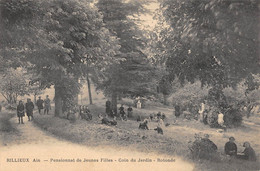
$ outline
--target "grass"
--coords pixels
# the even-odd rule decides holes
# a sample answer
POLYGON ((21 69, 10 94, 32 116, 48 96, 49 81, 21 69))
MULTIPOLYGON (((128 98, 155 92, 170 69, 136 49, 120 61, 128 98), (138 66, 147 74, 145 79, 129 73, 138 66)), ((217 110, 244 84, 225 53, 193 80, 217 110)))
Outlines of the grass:
POLYGON ((91 146, 108 145, 115 145, 119 148, 127 146, 135 150, 146 152, 154 152, 168 154, 173 155, 173 154, 185 156, 183 151, 187 150, 185 146, 181 147, 182 143, 168 137, 157 134, 154 130, 145 131, 137 129, 139 125, 139 123, 135 121, 118 121, 118 126, 116 127, 108 126, 100 124, 98 117, 97 118, 98 113, 103 112, 102 108, 93 105, 89 107, 91 111, 95 111, 92 121, 78 120, 74 123, 72 123, 68 120, 47 115, 36 116, 34 121, 37 125, 43 129, 48 131, 60 137, 70 141, 80 143, 91 146), (175 144, 179 144, 178 148, 176 148, 175 144))
MULTIPOLYGON (((56 136, 77 143, 89 146, 116 146, 120 151, 120 148, 126 148, 147 153, 153 152, 161 154, 165 154, 173 156, 180 156, 184 159, 195 163, 195 170, 211 170, 215 171, 222 170, 237 170, 241 171, 252 170, 259 170, 260 168, 259 162, 255 162, 243 161, 235 159, 231 160, 224 159, 219 161, 205 160, 200 160, 192 161, 190 158, 188 147, 188 141, 193 139, 194 132, 199 130, 203 131, 207 131, 211 128, 199 123, 190 121, 180 122, 178 126, 165 129, 164 135, 157 134, 154 130, 143 131, 138 129, 139 123, 133 120, 127 121, 118 121, 118 126, 116 127, 108 126, 100 124, 97 115, 100 113, 104 113, 105 109, 102 107, 94 105, 90 105, 89 107, 93 114, 93 121, 78 120, 73 123, 66 119, 58 118, 51 115, 36 115, 34 123, 43 129, 50 132, 56 136)), ((229 135, 224 135, 227 137, 218 137, 217 132, 211 139, 220 147, 218 151, 223 151, 223 147, 219 145, 226 143, 225 142, 229 135)), ((239 130, 232 130, 230 134, 234 134, 241 133, 245 134, 252 130, 246 127, 239 130)), ((155 127, 157 123, 149 123, 149 128, 155 127)), ((258 152, 258 148, 256 148, 256 153, 258 152)))
POLYGON ((12 142, 12 138, 15 136, 19 135, 19 131, 18 131, 17 127, 11 124, 10 119, 15 116, 14 112, 10 112, 2 111, 0 114, 0 143, 5 145, 9 143, 10 142, 12 142))
POLYGON ((13 113, 0 113, 0 130, 1 132, 5 132, 9 133, 11 132, 15 132, 16 130, 11 124, 9 120, 13 117, 14 117, 15 114, 13 113))

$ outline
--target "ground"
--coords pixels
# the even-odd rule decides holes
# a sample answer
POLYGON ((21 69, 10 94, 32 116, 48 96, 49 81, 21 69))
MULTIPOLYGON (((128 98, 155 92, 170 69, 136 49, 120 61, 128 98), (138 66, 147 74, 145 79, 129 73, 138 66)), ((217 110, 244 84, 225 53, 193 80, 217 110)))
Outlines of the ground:
MULTIPOLYGON (((194 140, 194 134, 199 132, 209 134, 211 140, 215 142, 218 147, 218 152, 223 153, 224 144, 228 141, 228 137, 233 136, 236 138, 236 142, 238 146, 238 152, 243 150, 242 145, 244 141, 249 141, 259 157, 260 145, 257 135, 259 135, 260 127, 260 119, 259 115, 255 115, 249 118, 244 120, 243 126, 235 129, 229 129, 224 133, 220 133, 213 129, 195 120, 189 121, 182 118, 178 119, 174 125, 173 123, 174 117, 172 108, 164 106, 152 105, 154 106, 147 105, 145 109, 138 109, 134 108, 134 114, 141 113, 147 117, 149 113, 153 113, 160 111, 166 114, 167 120, 171 125, 164 129, 164 135, 159 135, 152 128, 156 127, 156 122, 150 122, 148 127, 152 130, 144 131, 138 129, 139 123, 134 120, 122 121, 118 121, 118 126, 116 127, 101 125, 97 117, 97 113, 104 113, 104 103, 100 102, 95 105, 91 105, 90 109, 93 113, 94 117, 93 121, 78 120, 74 123, 64 118, 53 117, 53 115, 40 115, 35 112, 35 119, 34 124, 27 122, 23 125, 19 125, 18 131, 14 131, 15 136, 10 136, 16 139, 5 142, 9 146, 19 148, 17 145, 21 146, 31 144, 36 148, 40 147, 46 143, 50 145, 55 144, 61 147, 63 142, 69 149, 74 148, 75 144, 80 144, 84 146, 84 151, 103 148, 101 151, 107 154, 112 155, 107 150, 112 148, 112 154, 119 156, 116 152, 123 151, 130 155, 133 153, 140 153, 145 156, 165 156, 176 158, 182 162, 182 166, 188 166, 187 170, 193 167, 194 170, 259 170, 259 162, 253 163, 239 160, 217 161, 219 162, 209 160, 193 161, 189 158, 188 142, 194 140), (38 126, 43 129, 41 130, 34 126, 38 126), (67 140, 73 143, 64 142, 64 140, 67 140), (57 139, 57 137, 62 139, 57 139)), ((17 127, 17 120, 13 118, 10 123, 14 128, 17 127)), ((172 166, 178 167, 179 165, 175 163, 172 166)), ((45 152, 50 150, 44 147, 45 152)))
MULTIPOLYGON (((149 154, 130 150, 122 148, 118 148, 106 146, 92 147, 83 146, 60 139, 47 132, 43 131, 34 125, 33 123, 26 120, 24 125, 18 125, 16 118, 12 118, 9 122, 13 128, 10 131, 4 130, 8 132, 8 136, 3 137, 1 133, 1 149, 0 162, 1 160, 0 170, 9 170, 7 171, 16 170, 18 166, 20 170, 34 170, 37 166, 37 170, 77 170, 87 170, 95 168, 95 170, 107 170, 107 168, 113 168, 113 170, 122 170, 119 168, 129 168, 123 170, 132 170, 135 168, 139 168, 136 170, 144 170, 145 168, 152 167, 152 170, 161 170, 162 168, 160 162, 154 162, 150 163, 144 162, 138 162, 139 158, 144 159, 148 158, 152 160, 157 160, 157 158, 164 159, 175 159, 175 162, 168 162, 164 163, 164 167, 171 170, 193 170, 193 164, 186 161, 184 161, 180 158, 167 155, 162 155, 154 153, 149 153, 149 154), (15 163, 5 162, 11 158, 29 158, 30 163, 15 163), (54 163, 53 159, 75 159, 75 163, 56 162, 54 163), (86 159, 95 159, 100 161, 91 163, 83 162, 86 159), (132 158, 137 159, 134 164, 129 165, 129 163, 132 158), (112 159, 114 162, 105 162, 106 159, 112 159), (34 159, 40 159, 40 162, 33 162, 34 159), (77 159, 81 159, 82 162, 77 162, 77 159), (12 132, 14 128, 17 131, 12 132), (104 158, 102 162, 100 157, 104 158), (126 163, 126 159, 130 160, 126 163)), ((5 117, 9 118, 10 113, 3 113, 1 118, 5 117)))

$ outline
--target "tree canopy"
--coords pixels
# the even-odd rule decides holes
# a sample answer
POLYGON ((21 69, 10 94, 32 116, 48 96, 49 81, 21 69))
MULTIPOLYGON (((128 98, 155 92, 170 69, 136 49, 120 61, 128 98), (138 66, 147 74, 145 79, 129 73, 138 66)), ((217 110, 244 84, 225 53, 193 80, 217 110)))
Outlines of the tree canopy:
POLYGON ((150 63, 147 56, 143 50, 146 45, 146 38, 143 30, 139 28, 136 21, 138 17, 134 19, 133 18, 141 12, 145 12, 147 10, 143 7, 146 2, 140 1, 136 1, 132 0, 127 2, 123 0, 119 1, 111 0, 98 0, 97 6, 104 17, 103 19, 106 27, 116 36, 119 38, 121 48, 117 56, 123 60, 120 63, 108 68, 107 72, 112 73, 105 81, 103 85, 105 90, 109 92, 114 91, 127 95, 134 96, 143 96, 151 94, 156 88, 152 82, 155 75, 155 68, 150 63))
MULTIPOLYGON (((55 85, 55 100, 61 98, 66 99, 70 95, 70 100, 78 93, 79 89, 77 78, 83 75, 87 66, 92 66, 99 67, 118 61, 113 58, 119 48, 116 37, 111 35, 109 31, 103 25, 102 17, 94 6, 91 1, 85 0, 67 0, 63 1, 59 0, 42 1, 40 0, 32 1, 28 0, 24 1, 21 0, 1 1, 1 19, 5 24, 4 32, 0 35, 5 39, 1 39, 4 45, 1 49, 1 56, 8 59, 15 54, 15 61, 25 61, 18 64, 23 65, 29 70, 33 70, 35 81, 39 81, 42 87, 55 85), (18 16, 21 12, 23 15, 18 16)), ((63 103, 60 99, 60 105, 63 103)))
POLYGON ((159 33, 159 42, 158 47, 162 47, 164 51, 160 57, 166 59, 166 65, 172 79, 177 76, 182 82, 186 80, 193 82, 198 78, 202 83, 202 85, 208 84, 214 86, 218 85, 222 87, 230 86, 234 86, 249 75, 253 73, 259 73, 260 65, 258 49, 259 45, 258 35, 259 29, 259 5, 257 0, 234 1, 230 0, 216 0, 208 1, 192 0, 188 1, 174 0, 161 0, 161 19, 166 23, 159 33))

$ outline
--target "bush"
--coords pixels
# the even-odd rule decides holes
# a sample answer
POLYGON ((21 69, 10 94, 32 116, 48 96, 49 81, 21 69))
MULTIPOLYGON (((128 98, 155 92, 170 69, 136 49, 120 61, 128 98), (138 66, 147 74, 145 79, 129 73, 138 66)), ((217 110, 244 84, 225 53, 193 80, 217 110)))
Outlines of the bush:
POLYGON ((207 122, 211 128, 215 128, 219 127, 218 122, 218 109, 214 107, 212 107, 209 111, 207 115, 207 122))
POLYGON ((9 105, 5 106, 5 109, 10 110, 16 110, 16 106, 14 105, 8 104, 9 105))
POLYGON ((195 134, 195 141, 190 144, 189 148, 193 159, 203 159, 212 160, 216 161, 217 158, 218 160, 220 156, 218 155, 217 151, 217 147, 212 141, 207 138, 203 138, 197 134, 195 134))
MULTIPOLYGON (((227 107, 229 108, 224 109, 224 125, 230 128, 231 127, 236 127, 241 125, 242 123, 242 116, 241 112, 238 107, 232 106, 227 107)), ((218 123, 218 115, 221 110, 216 107, 211 107, 210 111, 207 114, 207 122, 211 128, 217 128, 221 126, 218 123)))
POLYGON ((224 116, 224 120, 225 124, 227 127, 231 127, 235 126, 236 127, 241 125, 242 123, 242 116, 241 111, 238 111, 240 110, 234 107, 231 107, 225 112, 224 116))

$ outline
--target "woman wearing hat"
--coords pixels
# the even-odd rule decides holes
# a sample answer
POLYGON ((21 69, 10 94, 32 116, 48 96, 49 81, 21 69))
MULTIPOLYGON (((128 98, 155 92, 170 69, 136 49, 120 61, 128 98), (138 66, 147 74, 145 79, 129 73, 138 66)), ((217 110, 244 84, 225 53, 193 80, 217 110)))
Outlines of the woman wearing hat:
POLYGON ((25 108, 22 101, 20 100, 18 105, 17 108, 17 116, 19 121, 19 125, 21 122, 21 124, 25 124, 23 122, 23 117, 25 116, 24 111, 25 108))
POLYGON ((237 154, 237 146, 234 141, 235 141, 235 138, 234 137, 230 137, 229 140, 225 145, 225 154, 232 156, 236 156, 237 154))
POLYGON ((251 147, 249 142, 244 142, 243 147, 245 147, 244 151, 242 152, 243 154, 241 155, 236 156, 241 159, 252 161, 256 161, 256 155, 254 149, 251 147))

